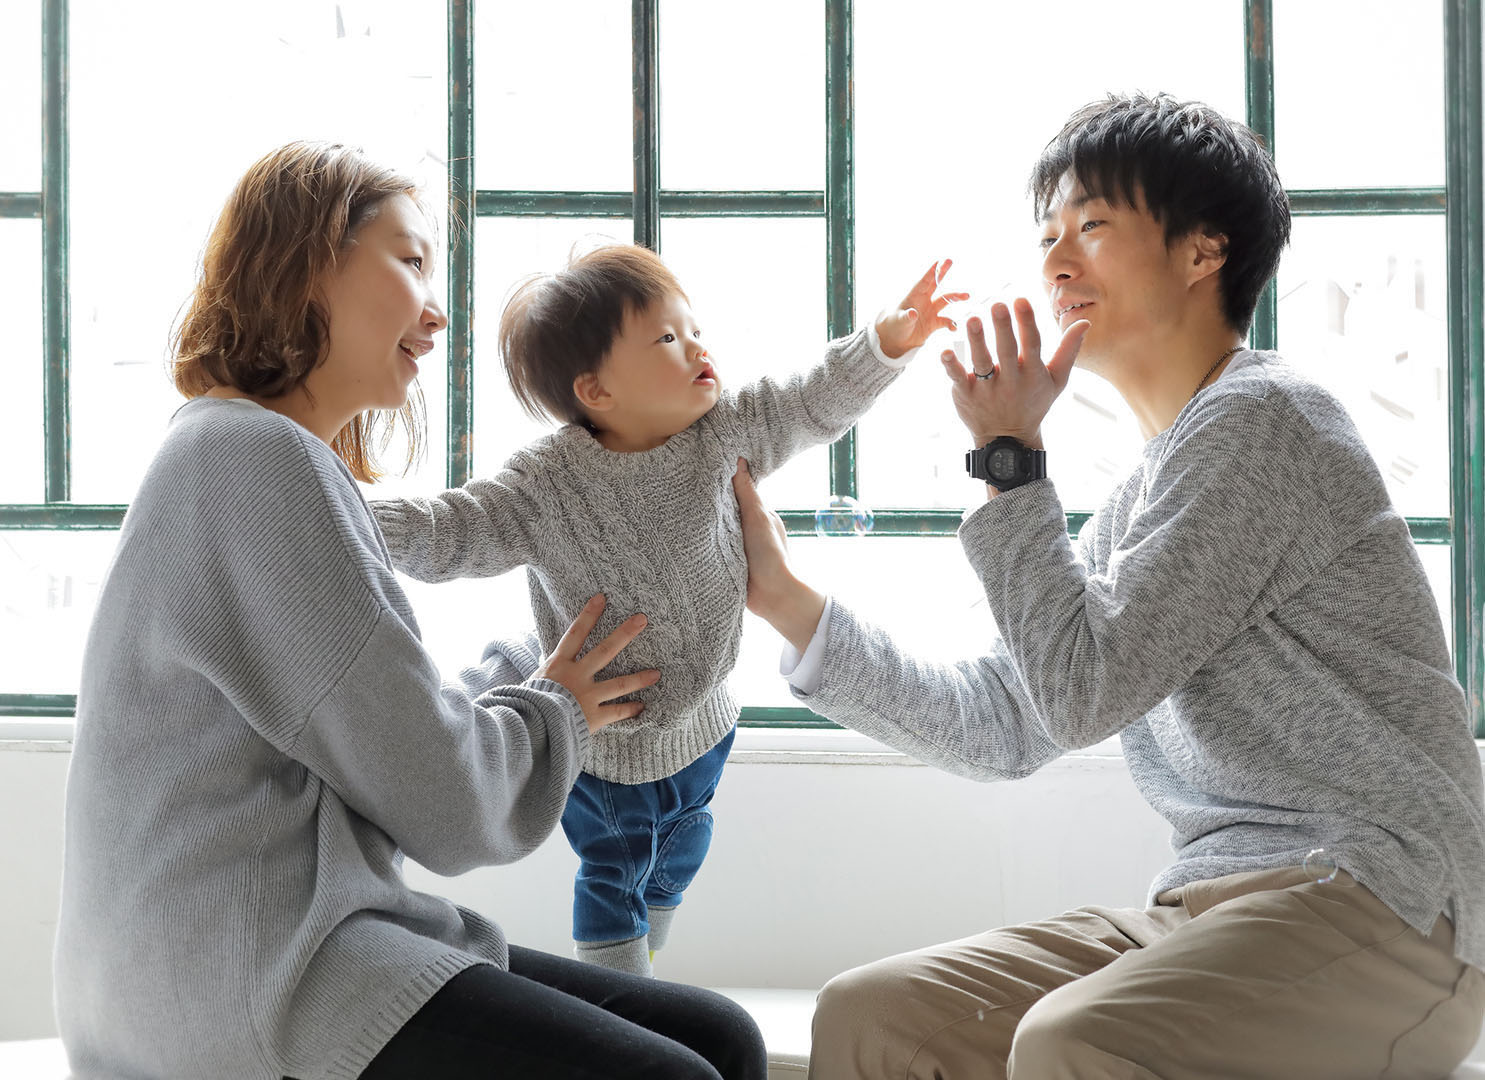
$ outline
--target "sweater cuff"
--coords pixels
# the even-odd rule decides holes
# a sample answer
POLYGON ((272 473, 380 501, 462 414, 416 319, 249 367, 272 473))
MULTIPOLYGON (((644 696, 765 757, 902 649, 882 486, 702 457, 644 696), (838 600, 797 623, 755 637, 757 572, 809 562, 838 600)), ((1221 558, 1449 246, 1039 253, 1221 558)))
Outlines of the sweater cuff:
POLYGON ((564 685, 543 677, 532 677, 524 684, 531 689, 553 694, 562 698, 569 704, 573 727, 577 768, 574 773, 572 782, 576 782, 576 772, 586 771, 591 761, 591 735, 587 721, 580 704, 573 694, 564 685))
POLYGON ((801 695, 812 695, 818 690, 822 680, 824 656, 829 640, 829 626, 833 609, 833 597, 827 597, 823 612, 804 653, 800 654, 789 641, 785 641, 780 662, 780 674, 788 680, 791 690, 801 695))
POLYGON ((910 364, 922 346, 913 347, 895 359, 887 357, 884 352, 874 323, 867 325, 868 339, 873 353, 881 364, 893 370, 900 370, 910 364))
POLYGON ((1002 576, 1019 562, 1028 545, 1037 550, 1045 549, 1049 532, 1066 531, 1066 517, 1052 481, 1043 478, 1001 493, 966 514, 957 533, 967 558, 983 583, 990 574, 1002 576))

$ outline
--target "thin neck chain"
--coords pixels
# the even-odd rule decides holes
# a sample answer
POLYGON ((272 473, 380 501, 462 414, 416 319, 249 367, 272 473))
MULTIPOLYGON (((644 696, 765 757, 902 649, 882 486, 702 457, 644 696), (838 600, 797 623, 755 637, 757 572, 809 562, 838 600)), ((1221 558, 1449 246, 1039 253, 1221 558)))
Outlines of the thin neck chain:
POLYGON ((1192 400, 1200 390, 1206 385, 1207 381, 1222 363, 1241 349, 1241 346, 1235 346, 1222 354, 1213 364, 1208 370, 1197 385, 1191 396, 1192 400))

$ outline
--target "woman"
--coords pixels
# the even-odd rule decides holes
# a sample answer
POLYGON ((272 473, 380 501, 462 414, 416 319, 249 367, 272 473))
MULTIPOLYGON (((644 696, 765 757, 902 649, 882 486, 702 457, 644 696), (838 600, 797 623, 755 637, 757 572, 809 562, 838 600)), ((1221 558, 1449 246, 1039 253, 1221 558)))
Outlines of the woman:
POLYGON ((639 614, 580 656, 603 605, 597 596, 539 668, 528 644, 496 643, 455 682, 441 684, 354 480, 377 475, 369 449, 375 410, 396 410, 413 422, 407 390, 446 319, 431 292, 432 236, 412 183, 342 146, 297 143, 266 156, 237 185, 208 243, 201 281, 178 336, 174 380, 186 398, 127 515, 86 647, 67 803, 67 842, 56 963, 58 1020, 76 1076, 183 1077, 583 1076, 763 1077, 765 1056, 755 1024, 733 1004, 704 991, 629 977, 507 945, 499 927, 471 911, 407 888, 400 873, 403 852, 444 875, 521 858, 547 837, 585 760, 590 732, 638 712, 638 703, 610 703, 659 679, 655 670, 597 682, 596 674, 643 630, 639 614))

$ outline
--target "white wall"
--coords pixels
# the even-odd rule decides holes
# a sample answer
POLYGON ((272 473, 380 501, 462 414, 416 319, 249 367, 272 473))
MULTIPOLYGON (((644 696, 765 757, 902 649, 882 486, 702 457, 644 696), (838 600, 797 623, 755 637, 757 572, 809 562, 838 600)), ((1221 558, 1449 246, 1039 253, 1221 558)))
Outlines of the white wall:
MULTIPOLYGON (((1140 904, 1149 880, 1168 857, 1167 828, 1140 800, 1118 756, 1071 756, 1016 784, 978 785, 908 762, 853 734, 743 731, 716 798, 717 832, 710 857, 689 893, 657 972, 663 977, 711 985, 818 986, 839 970, 883 955, 1088 903, 1140 904)), ((0 1040, 52 1035, 50 958, 59 888, 66 751, 13 742, 0 746, 0 1040)), ((443 879, 410 865, 409 882, 485 912, 500 922, 514 942, 559 952, 568 952, 571 879, 576 863, 559 832, 520 864, 443 879)))

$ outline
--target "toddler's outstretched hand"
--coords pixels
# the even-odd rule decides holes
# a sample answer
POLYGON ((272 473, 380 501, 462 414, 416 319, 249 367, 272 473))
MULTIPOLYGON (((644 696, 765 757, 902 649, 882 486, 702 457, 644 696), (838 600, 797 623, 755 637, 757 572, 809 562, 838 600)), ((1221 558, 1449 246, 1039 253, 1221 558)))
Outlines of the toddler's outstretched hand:
POLYGON ((931 333, 941 328, 954 328, 953 322, 941 314, 946 304, 967 300, 970 294, 963 292, 935 294, 941 281, 952 265, 952 259, 944 259, 933 264, 896 307, 884 311, 878 316, 875 326, 884 353, 891 359, 896 359, 912 348, 922 345, 931 333))

